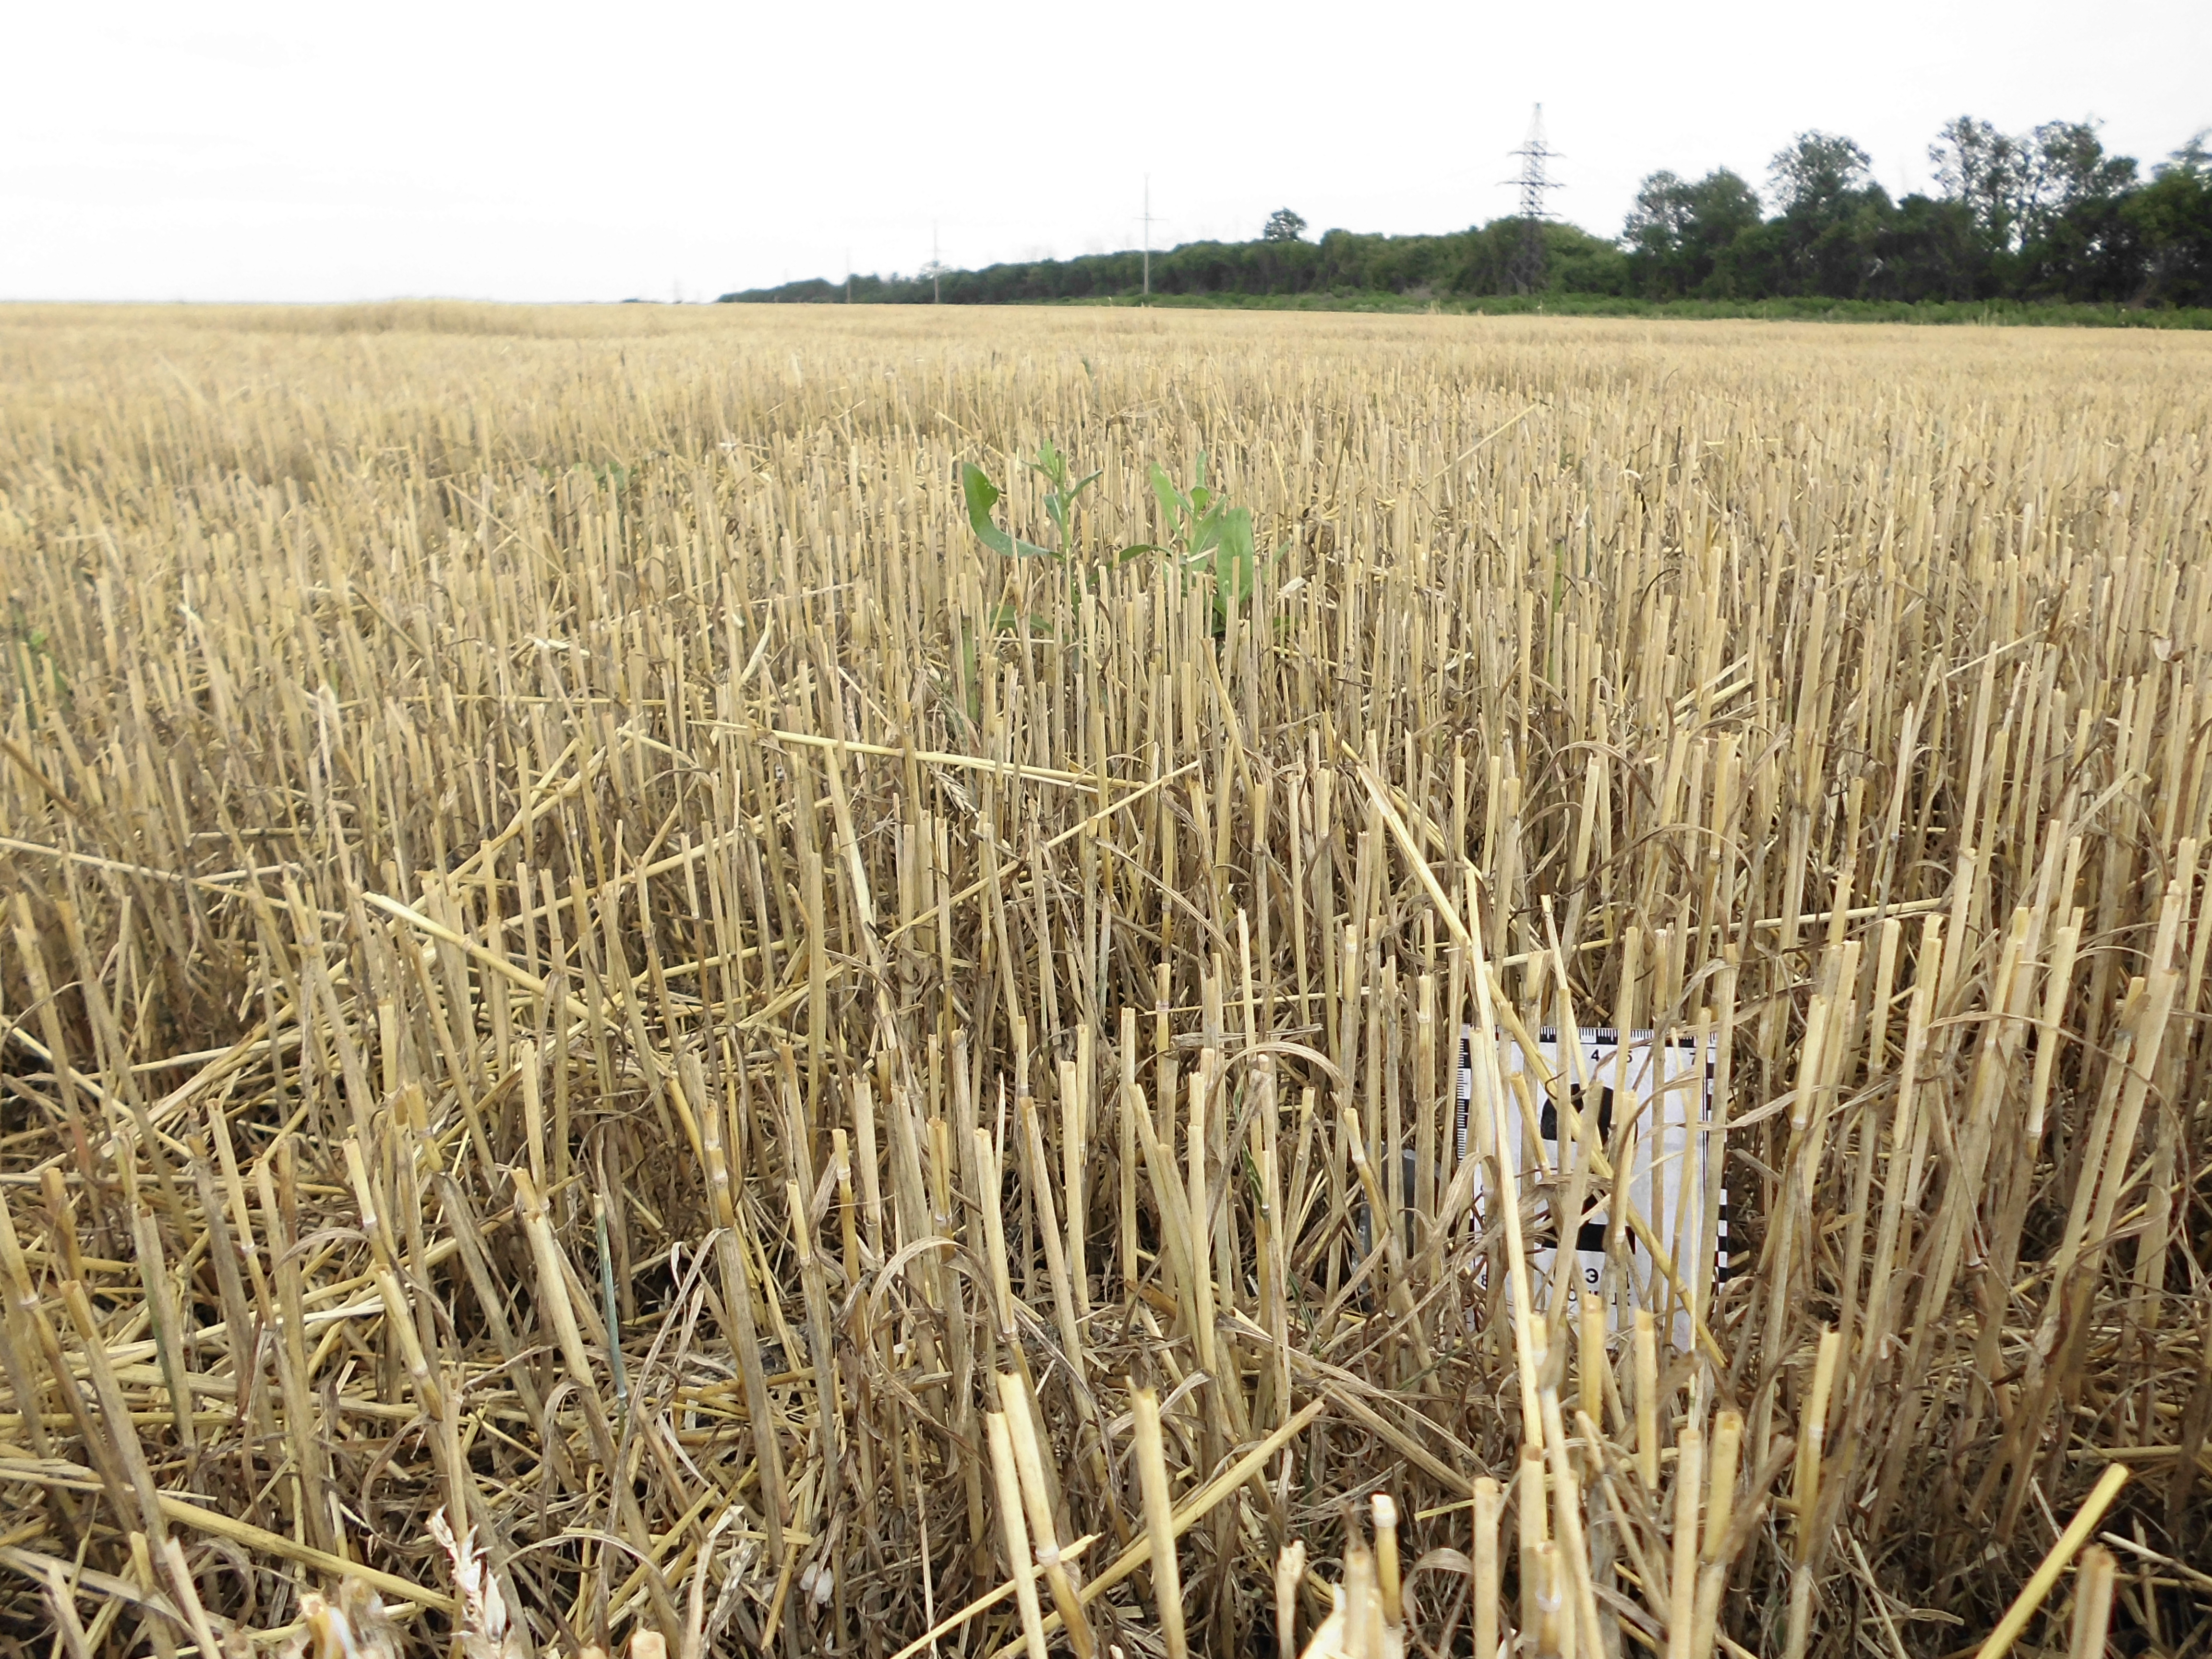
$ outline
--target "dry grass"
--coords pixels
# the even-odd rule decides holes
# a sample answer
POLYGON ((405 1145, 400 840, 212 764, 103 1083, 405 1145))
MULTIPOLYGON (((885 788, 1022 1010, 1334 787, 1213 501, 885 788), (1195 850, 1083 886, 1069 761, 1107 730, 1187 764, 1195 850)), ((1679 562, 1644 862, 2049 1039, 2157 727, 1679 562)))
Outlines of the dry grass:
MULTIPOLYGON (((364 1629, 426 1653, 453 1630, 457 1573, 429 1521, 447 1510, 471 1606, 502 1604, 516 1649, 897 1652, 961 1612, 937 1653, 1265 1651, 1281 1582, 1301 1641, 1328 1614, 1343 1651, 1462 1651, 1501 1627, 1542 1650, 1912 1656, 1972 1649, 2051 1555, 2008 1639, 2177 1656, 2211 1640, 2206 849, 2212 835, 2212 343, 2192 337, 1061 313, 523 312, 414 305, 317 312, 24 309, 0 315, 2 945, 0 1645, 167 1655, 364 1629), (1691 1352, 1636 1340, 1640 1220, 1613 1220, 1601 1302, 1555 1297, 1528 1263, 1552 1205, 1602 1200, 1634 1124, 1580 1116, 1559 1166, 1515 1170, 1455 1167, 1450 1034, 1577 1021, 1714 1042, 1738 1270, 1720 1286, 1687 1261, 1656 1299, 1705 1329, 1691 1352), (1008 465, 1048 437, 1103 473, 1088 533, 1115 545, 1158 533, 1144 468, 1197 455, 1285 551, 1217 639, 1206 592, 1144 560, 1079 586, 981 549, 957 510, 956 464, 1008 465)), ((1483 1042, 1474 1153, 1538 1103, 1483 1042)), ((1037 492, 1016 480, 1014 527, 1042 532, 1037 492)))

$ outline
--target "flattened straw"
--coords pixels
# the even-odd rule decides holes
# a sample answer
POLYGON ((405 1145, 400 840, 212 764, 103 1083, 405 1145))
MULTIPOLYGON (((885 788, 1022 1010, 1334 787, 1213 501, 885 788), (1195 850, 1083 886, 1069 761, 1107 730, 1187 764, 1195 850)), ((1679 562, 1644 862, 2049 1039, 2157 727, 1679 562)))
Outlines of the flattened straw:
MULTIPOLYGON (((952 1613, 935 1621, 926 1632, 894 1653, 890 1659, 909 1659, 925 1648, 932 1648, 946 1635, 1015 1595, 1015 1583, 1012 1577, 952 1613)), ((1097 1534, 1087 1534, 1061 1549, 1060 1558, 1064 1564, 1078 1560, 1097 1539, 1097 1534)), ((1012 1648, 1025 1647, 1026 1636, 1017 1638, 1012 1648)))
POLYGON ((93 1659, 93 1648, 76 1608, 74 1594, 63 1569, 61 1562, 47 1559, 41 1579, 53 1612, 60 1643, 70 1659, 93 1659))
POLYGON ((162 1538, 156 1553, 170 1591, 199 1646, 201 1655, 211 1657, 224 1651, 202 1602, 180 1542, 173 1536, 162 1538))

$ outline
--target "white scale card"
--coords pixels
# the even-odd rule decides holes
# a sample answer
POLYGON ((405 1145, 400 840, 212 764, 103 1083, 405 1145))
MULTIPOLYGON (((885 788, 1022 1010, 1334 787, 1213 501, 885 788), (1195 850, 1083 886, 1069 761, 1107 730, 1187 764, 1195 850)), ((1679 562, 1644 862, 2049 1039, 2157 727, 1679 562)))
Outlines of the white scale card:
MULTIPOLYGON (((1632 1032, 1626 1048, 1626 1079, 1617 1032, 1587 1027, 1577 1032, 1579 1060, 1563 1052, 1555 1031, 1540 1031, 1536 1044, 1545 1069, 1571 1080, 1571 1100, 1612 1156, 1620 1099, 1635 1102, 1634 1150, 1626 1187, 1632 1209, 1661 1241, 1686 1286, 1687 1266, 1710 1249, 1714 1267, 1709 1286, 1727 1279, 1728 1194, 1723 1187, 1715 1238, 1704 1241, 1708 1158, 1720 1155, 1711 1136, 1692 1129, 1711 1121, 1714 1049, 1710 1042, 1702 1054, 1693 1037, 1678 1038, 1656 1049, 1650 1031, 1632 1032)), ((1526 1080, 1536 1120, 1534 1138, 1512 1075, 1526 1069, 1519 1043, 1500 1035, 1498 1053, 1510 1100, 1503 1104, 1508 1145, 1517 1150, 1516 1178, 1523 1195, 1537 1189, 1559 1166, 1559 1129, 1553 1103, 1532 1075, 1526 1080), (1540 1165, 1534 1141, 1542 1143, 1540 1165)), ((1631 1231, 1626 1255, 1635 1304, 1657 1310, 1673 1308, 1673 1343, 1686 1351, 1693 1339, 1690 1318, 1644 1244, 1631 1231)), ((1574 1243, 1583 1285, 1595 1294, 1602 1279, 1608 1216, 1601 1184, 1594 1180, 1574 1243)), ((1531 1285, 1541 1304, 1554 1260, 1557 1229, 1547 1201, 1540 1198, 1528 1245, 1531 1285)), ((1455 1127, 1457 1156, 1467 1157, 1473 1133, 1474 1029, 1464 1025, 1460 1039, 1455 1127)), ((1480 1170, 1474 1182, 1478 1215, 1485 1200, 1480 1170)))

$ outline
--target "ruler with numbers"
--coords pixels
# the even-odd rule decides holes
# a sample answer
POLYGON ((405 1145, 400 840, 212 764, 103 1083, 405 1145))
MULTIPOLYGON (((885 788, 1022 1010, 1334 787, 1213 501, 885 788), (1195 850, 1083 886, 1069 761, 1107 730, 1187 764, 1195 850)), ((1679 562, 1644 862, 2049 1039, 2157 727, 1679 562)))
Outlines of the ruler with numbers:
MULTIPOLYGON (((1711 1123, 1715 1049, 1685 1036, 1658 1044, 1650 1031, 1632 1031, 1625 1045, 1610 1028, 1583 1028, 1566 1048, 1551 1029, 1536 1034, 1543 1069, 1568 1079, 1567 1100, 1624 1170, 1630 1204, 1663 1245, 1685 1287, 1691 1266, 1703 1257, 1712 1264, 1708 1292, 1728 1278, 1728 1193, 1723 1185, 1711 1238, 1705 1238, 1708 1171, 1722 1150, 1700 1128, 1711 1123)), ((1516 1042, 1500 1035, 1496 1040, 1508 1097, 1503 1103, 1506 1146, 1516 1153, 1516 1172, 1522 1194, 1535 1195, 1534 1229, 1528 1236, 1531 1279, 1540 1302, 1548 1295, 1560 1230, 1553 1208, 1560 1141, 1557 1103, 1538 1084, 1516 1042)), ((1692 1340, 1689 1314, 1641 1241, 1624 1228, 1626 1283, 1607 1287, 1607 1193, 1594 1180, 1572 1238, 1576 1273, 1586 1294, 1605 1297, 1609 1328, 1626 1305, 1671 1316, 1672 1340, 1686 1351, 1692 1340)), ((1460 1035, 1455 1127, 1457 1157, 1490 1150, 1472 1146, 1475 1030, 1463 1025, 1460 1035)), ((1486 1198, 1479 1169, 1475 1186, 1478 1213, 1486 1198)))

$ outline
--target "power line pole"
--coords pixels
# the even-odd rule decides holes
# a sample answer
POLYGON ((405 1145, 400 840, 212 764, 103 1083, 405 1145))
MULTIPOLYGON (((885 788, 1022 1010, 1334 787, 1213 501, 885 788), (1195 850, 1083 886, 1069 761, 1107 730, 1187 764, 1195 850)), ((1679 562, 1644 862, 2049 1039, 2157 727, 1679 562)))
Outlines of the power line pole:
POLYGON ((1510 153, 1522 159, 1522 166, 1518 179, 1506 181, 1519 185, 1522 240, 1508 269, 1508 282, 1515 293, 1535 292, 1544 286, 1548 270, 1543 225, 1548 216, 1544 200, 1546 193, 1559 185, 1547 175, 1547 162, 1559 155, 1547 144, 1540 102, 1533 106, 1531 125, 1522 147, 1510 153))
POLYGON ((1149 206, 1149 173, 1144 179, 1144 211, 1142 216, 1144 228, 1143 289, 1144 297, 1149 299, 1149 269, 1151 228, 1153 220, 1149 206))
POLYGON ((933 304, 941 304, 941 281, 942 265, 939 250, 939 231, 938 222, 933 220, 933 250, 930 270, 933 282, 933 304))

